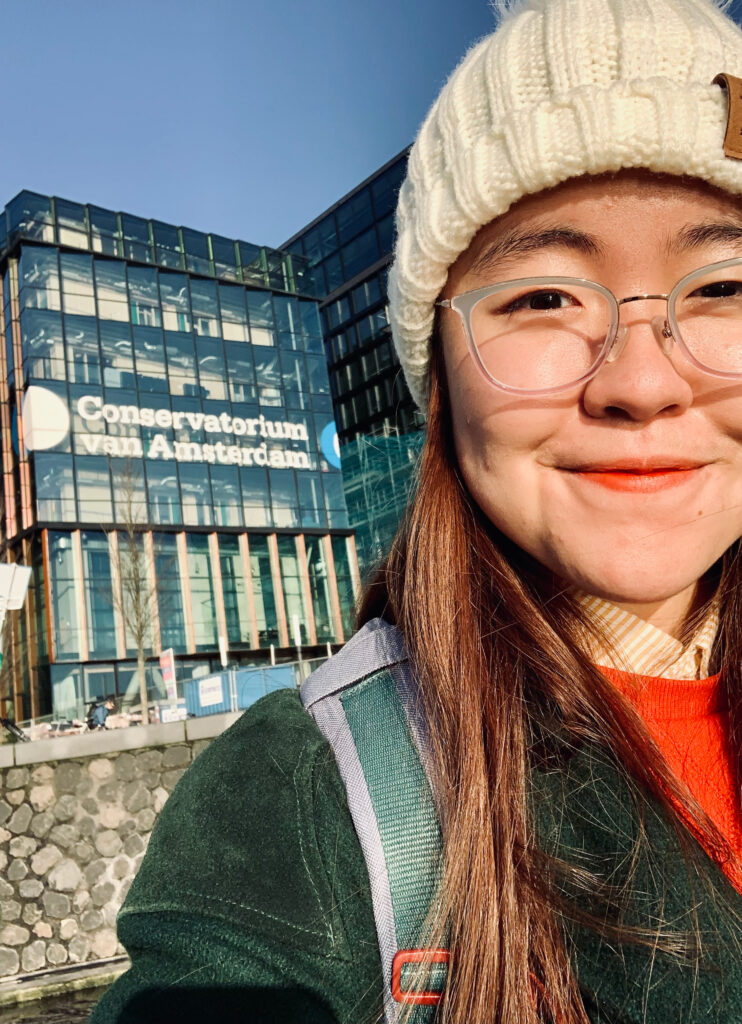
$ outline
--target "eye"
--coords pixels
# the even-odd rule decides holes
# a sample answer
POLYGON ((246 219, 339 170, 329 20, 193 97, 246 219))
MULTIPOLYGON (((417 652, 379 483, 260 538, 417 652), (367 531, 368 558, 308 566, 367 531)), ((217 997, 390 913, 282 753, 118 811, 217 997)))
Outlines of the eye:
POLYGON ((690 297, 695 297, 717 299, 734 297, 739 298, 742 294, 742 282, 731 280, 723 280, 705 284, 691 293, 690 297))
POLYGON ((526 310, 543 311, 562 309, 576 304, 575 298, 567 293, 551 289, 542 289, 544 290, 533 291, 512 300, 501 310, 506 313, 512 313, 526 310))

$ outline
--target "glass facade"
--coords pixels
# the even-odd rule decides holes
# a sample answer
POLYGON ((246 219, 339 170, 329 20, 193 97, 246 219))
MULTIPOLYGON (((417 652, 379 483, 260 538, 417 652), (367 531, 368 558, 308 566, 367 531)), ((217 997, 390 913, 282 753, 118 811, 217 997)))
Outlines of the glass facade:
POLYGON ((407 502, 420 446, 423 420, 408 391, 392 344, 387 307, 386 279, 393 246, 393 222, 398 190, 405 176, 408 154, 406 150, 285 244, 285 248, 308 261, 316 293, 320 295, 323 335, 335 418, 340 443, 345 497, 352 528, 356 531, 362 568, 367 574, 389 546, 407 502))
MULTIPOLYGON (((184 671, 211 666, 223 636, 237 659, 258 664, 275 648, 286 658, 293 647, 342 642, 348 630, 347 608, 337 609, 338 582, 332 577, 322 586, 320 547, 341 541, 355 558, 341 478, 327 440, 333 429, 333 406, 324 354, 323 328, 309 261, 304 256, 24 191, 0 213, 0 266, 3 304, 2 341, 3 530, 13 557, 28 564, 35 549, 34 651, 24 678, 15 683, 19 718, 59 709, 71 700, 92 698, 103 685, 122 695, 132 691, 131 660, 143 643, 152 659, 169 646, 183 656, 184 671), (142 641, 132 609, 131 573, 146 590, 151 608, 149 635, 142 641)), ((149 668, 153 693, 160 686, 156 662, 149 668)))

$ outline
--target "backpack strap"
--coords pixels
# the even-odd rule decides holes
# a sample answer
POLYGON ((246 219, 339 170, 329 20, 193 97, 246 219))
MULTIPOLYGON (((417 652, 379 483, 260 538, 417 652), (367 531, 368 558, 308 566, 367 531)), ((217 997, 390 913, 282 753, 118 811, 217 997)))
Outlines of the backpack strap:
POLYGON ((410 667, 400 631, 379 619, 369 622, 334 656, 309 677, 300 689, 302 702, 331 746, 347 792, 349 807, 368 869, 384 983, 384 1008, 386 1024, 397 1022, 402 1004, 414 1003, 410 1024, 427 1024, 432 1021, 446 978, 448 951, 420 949, 428 916, 440 885, 441 833, 428 775, 430 762, 414 674, 410 667), (414 966, 423 959, 432 964, 422 989, 414 966))

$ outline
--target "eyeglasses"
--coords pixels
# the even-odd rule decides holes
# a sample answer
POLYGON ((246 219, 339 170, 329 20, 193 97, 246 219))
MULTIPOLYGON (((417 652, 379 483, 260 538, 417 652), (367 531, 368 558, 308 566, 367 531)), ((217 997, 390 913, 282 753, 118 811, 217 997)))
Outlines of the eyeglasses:
POLYGON ((667 295, 643 294, 617 299, 611 291, 598 283, 578 278, 554 276, 516 279, 478 289, 436 303, 459 313, 472 358, 490 384, 505 391, 525 395, 551 394, 588 382, 605 363, 617 359, 626 341, 628 327, 619 325, 619 307, 634 301, 667 300, 666 317, 654 316, 651 321, 666 355, 675 343, 691 365, 721 378, 742 379, 742 257, 707 265, 684 276, 667 295))

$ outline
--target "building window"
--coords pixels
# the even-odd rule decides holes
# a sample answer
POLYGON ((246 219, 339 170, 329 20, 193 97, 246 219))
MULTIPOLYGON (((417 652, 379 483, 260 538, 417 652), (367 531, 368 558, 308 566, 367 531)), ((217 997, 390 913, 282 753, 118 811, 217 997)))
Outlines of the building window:
POLYGON ((336 580, 344 634, 347 639, 352 635, 354 614, 355 597, 349 549, 349 543, 347 538, 334 536, 332 540, 332 546, 336 580))
POLYGON ((278 540, 278 549, 290 644, 297 645, 298 640, 303 646, 309 642, 309 634, 307 626, 307 614, 296 546, 296 538, 292 536, 280 536, 278 540))
POLYGON ((56 453, 39 453, 34 455, 34 475, 36 487, 37 515, 40 522, 73 522, 77 520, 74 486, 74 477, 71 456, 60 454, 56 453))
POLYGON ((153 534, 154 544, 155 568, 161 640, 162 649, 172 648, 183 653, 186 649, 185 626, 176 538, 174 534, 153 534))
POLYGON ((321 537, 311 536, 305 539, 310 589, 314 614, 317 643, 332 642, 337 639, 333 623, 328 574, 321 537))
POLYGON ((187 535, 188 567, 195 643, 197 651, 210 650, 217 646, 217 637, 216 616, 209 548, 209 539, 207 535, 191 535, 187 535))
MULTIPOLYGON (((104 532, 82 531, 81 536, 84 586, 87 620, 89 656, 95 658, 108 658, 116 656, 116 640, 114 606, 108 538, 104 532)), ((113 692, 114 688, 112 684, 110 689, 102 692, 113 692)))
POLYGON ((90 522, 98 524, 113 522, 113 514, 109 462, 107 458, 96 456, 76 457, 75 468, 79 505, 79 518, 81 522, 90 522))
POLYGON ((75 580, 75 569, 71 534, 64 532, 48 532, 52 614, 55 652, 57 660, 67 660, 80 658, 80 631, 75 580))
POLYGON ((228 640, 230 645, 251 645, 251 635, 246 596, 245 578, 238 537, 233 536, 219 536, 219 544, 220 564, 228 640))
POLYGON ((249 535, 249 543, 251 574, 260 647, 279 643, 278 620, 271 568, 270 556, 267 537, 259 535, 249 535))

